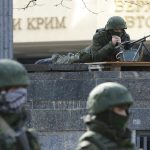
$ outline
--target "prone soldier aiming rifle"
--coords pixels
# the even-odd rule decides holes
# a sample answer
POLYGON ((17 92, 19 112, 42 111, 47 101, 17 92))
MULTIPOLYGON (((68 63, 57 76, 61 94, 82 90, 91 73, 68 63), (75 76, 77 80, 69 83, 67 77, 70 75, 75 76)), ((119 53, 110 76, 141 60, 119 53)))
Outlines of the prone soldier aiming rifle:
POLYGON ((116 52, 117 50, 118 52, 116 56, 117 59, 121 61, 141 61, 143 56, 143 51, 145 50, 148 52, 146 53, 150 55, 150 52, 144 43, 146 40, 146 38, 150 37, 150 35, 147 36, 143 36, 145 37, 139 39, 135 41, 127 41, 123 42, 117 46, 115 48, 116 52), (136 48, 134 48, 135 45, 136 47, 138 43, 138 47, 136 48), (143 48, 144 46, 144 50, 143 48))

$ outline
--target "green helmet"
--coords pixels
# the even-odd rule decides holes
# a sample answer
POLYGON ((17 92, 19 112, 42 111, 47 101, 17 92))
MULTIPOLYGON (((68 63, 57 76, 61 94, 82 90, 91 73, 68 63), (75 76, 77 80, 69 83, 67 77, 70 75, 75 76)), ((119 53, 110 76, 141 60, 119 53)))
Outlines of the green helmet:
POLYGON ((16 61, 8 59, 1 59, 0 62, 0 89, 11 87, 18 86, 27 86, 29 84, 29 80, 26 69, 23 66, 23 65, 16 61))
POLYGON ((127 26, 125 20, 119 16, 114 16, 112 17, 108 20, 106 25, 105 28, 106 30, 119 29, 127 29, 127 26))
POLYGON ((133 103, 133 99, 131 95, 127 89, 127 88, 122 85, 118 83, 112 82, 105 82, 107 83, 103 83, 97 86, 90 92, 87 103, 87 107, 89 114, 98 114, 115 106, 124 105, 129 105, 129 106, 133 103))

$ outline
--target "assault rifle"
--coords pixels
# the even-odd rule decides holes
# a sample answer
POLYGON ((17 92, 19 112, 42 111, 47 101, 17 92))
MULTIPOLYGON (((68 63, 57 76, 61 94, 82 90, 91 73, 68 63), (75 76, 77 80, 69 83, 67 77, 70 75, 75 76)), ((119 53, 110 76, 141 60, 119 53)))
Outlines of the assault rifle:
POLYGON ((148 53, 150 56, 150 52, 144 43, 146 40, 146 38, 150 37, 150 35, 146 36, 144 36, 144 37, 134 41, 127 41, 123 42, 117 46, 115 48, 116 52, 117 50, 118 52, 116 56, 117 59, 121 61, 139 61, 142 54, 143 48, 144 46, 145 51, 146 49, 148 53), (136 46, 138 45, 138 47, 136 48, 133 47, 136 46))

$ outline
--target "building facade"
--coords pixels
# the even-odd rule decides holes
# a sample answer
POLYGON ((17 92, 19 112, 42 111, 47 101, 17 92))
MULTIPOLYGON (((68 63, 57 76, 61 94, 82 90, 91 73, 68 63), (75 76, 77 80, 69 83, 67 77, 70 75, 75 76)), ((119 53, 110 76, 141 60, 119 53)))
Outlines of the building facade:
POLYGON ((104 27, 109 17, 116 15, 122 16, 126 20, 128 27, 127 31, 130 35, 132 40, 135 40, 147 35, 149 33, 150 25, 150 18, 149 14, 150 8, 150 4, 143 0, 128 1, 120 0, 111 0, 107 1, 103 0, 102 1, 96 0, 92 0, 80 1, 82 0, 66 1, 64 0, 63 2, 54 0, 50 1, 46 0, 39 0, 35 2, 28 2, 24 0, 20 2, 20 0, 14 0, 13 13, 13 19, 14 41, 14 52, 16 58, 42 58, 48 57, 53 53, 60 53, 77 51, 87 46, 91 43, 92 37, 96 29, 104 27))

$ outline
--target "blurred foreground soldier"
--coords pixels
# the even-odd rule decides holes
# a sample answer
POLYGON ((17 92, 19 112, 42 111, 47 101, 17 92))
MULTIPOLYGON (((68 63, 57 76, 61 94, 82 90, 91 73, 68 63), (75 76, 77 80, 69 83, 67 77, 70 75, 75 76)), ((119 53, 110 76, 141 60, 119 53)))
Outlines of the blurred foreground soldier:
POLYGON ((27 87, 29 83, 29 79, 27 75, 27 72, 23 66, 19 63, 15 61, 7 59, 1 59, 0 62, 0 150, 40 150, 39 146, 35 137, 30 130, 27 130, 23 127, 26 120, 26 113, 23 107, 27 99, 27 87))
POLYGON ((131 142, 131 132, 126 126, 129 117, 129 113, 128 110, 130 106, 133 102, 133 98, 132 97, 126 88, 122 85, 118 83, 112 82, 107 82, 102 84, 101 84, 94 88, 89 95, 88 99, 87 104, 88 115, 84 118, 85 123, 87 126, 87 130, 80 138, 78 146, 76 150, 133 150, 134 148, 133 144, 131 142))
POLYGON ((48 63, 53 64, 67 64, 78 63, 93 62, 112 61, 117 61, 116 56, 116 54, 119 52, 115 50, 115 46, 116 46, 122 42, 126 41, 130 41, 130 37, 129 36, 125 31, 126 28, 127 30, 127 26, 126 23, 122 17, 118 16, 113 16, 108 20, 106 25, 105 28, 97 29, 96 32, 93 37, 92 43, 93 44, 87 47, 88 48, 83 49, 77 53, 73 54, 74 53, 69 53, 66 55, 53 54, 51 58, 43 59, 37 61, 36 64, 44 64, 48 63))

